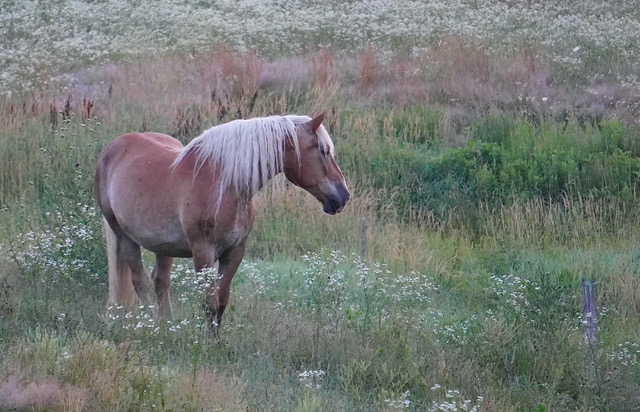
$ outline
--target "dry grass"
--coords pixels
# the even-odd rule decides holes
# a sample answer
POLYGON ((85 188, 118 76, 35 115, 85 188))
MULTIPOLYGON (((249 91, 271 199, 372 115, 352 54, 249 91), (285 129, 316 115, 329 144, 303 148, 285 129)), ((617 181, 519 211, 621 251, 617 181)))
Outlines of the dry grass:
POLYGON ((625 210, 624 206, 614 201, 594 198, 591 194, 585 197, 571 198, 565 195, 563 203, 551 203, 539 198, 526 201, 515 201, 507 205, 500 206, 496 213, 485 206, 486 221, 482 223, 482 232, 490 239, 502 239, 511 243, 527 245, 536 244, 543 245, 549 243, 555 244, 559 242, 569 246, 586 245, 604 238, 614 241, 623 241, 631 236, 640 217, 631 215, 625 210), (631 217, 632 221, 627 220, 631 217))
MULTIPOLYGON (((5 382, 0 386, 0 408, 71 410, 141 410, 159 408, 157 402, 164 401, 166 410, 257 410, 275 405, 264 400, 280 393, 291 410, 350 409, 355 403, 387 411, 386 398, 402 399, 408 387, 418 409, 450 401, 444 392, 437 394, 430 389, 436 383, 462 389, 459 400, 472 400, 484 410, 516 410, 542 403, 564 409, 581 406, 565 397, 572 390, 580 400, 589 399, 576 367, 568 364, 579 347, 580 331, 570 330, 551 336, 524 322, 534 311, 513 315, 511 302, 494 290, 493 278, 508 274, 534 277, 547 268, 566 282, 541 297, 542 307, 555 305, 553 293, 562 293, 571 306, 575 281, 582 273, 607 282, 600 290, 603 302, 614 309, 611 324, 622 325, 606 335, 612 342, 628 338, 639 312, 635 246, 619 247, 633 238, 640 219, 617 203, 576 196, 553 205, 541 198, 482 208, 473 223, 457 209, 443 216, 418 208, 399 213, 396 207, 406 188, 374 189, 369 154, 385 155, 384 147, 464 144, 470 123, 489 112, 501 111, 532 121, 566 112, 573 120, 598 121, 589 111, 600 106, 607 117, 633 112, 609 101, 629 97, 622 86, 594 85, 589 90, 561 85, 532 48, 510 57, 498 57, 463 39, 451 38, 417 55, 387 55, 370 48, 355 57, 342 56, 328 48, 312 55, 267 61, 252 53, 236 54, 222 48, 191 60, 163 57, 135 64, 107 66, 79 73, 76 88, 64 93, 51 92, 0 102, 1 143, 6 150, 0 154, 1 203, 23 199, 36 210, 47 198, 33 187, 51 184, 51 192, 67 201, 58 206, 78 205, 78 195, 90 200, 88 185, 96 151, 115 135, 136 129, 170 132, 187 141, 209 126, 236 118, 282 113, 324 111, 339 154, 353 163, 344 169, 354 197, 340 216, 324 216, 316 199, 293 185, 276 181, 255 197, 256 223, 247 253, 249 259, 287 259, 278 269, 286 276, 302 254, 320 250, 362 253, 363 267, 383 263, 399 278, 411 279, 413 270, 438 280, 438 288, 424 294, 425 313, 403 316, 402 299, 383 294, 386 304, 375 309, 376 319, 366 331, 346 325, 350 316, 360 316, 370 308, 355 305, 337 314, 343 324, 321 323, 319 312, 332 309, 312 301, 298 308, 257 294, 246 284, 244 299, 230 305, 223 344, 212 348, 201 344, 198 334, 172 335, 164 342, 171 350, 159 350, 158 335, 135 341, 127 331, 114 331, 101 324, 90 330, 105 339, 85 335, 85 323, 104 308, 75 307, 72 299, 44 301, 42 287, 40 277, 46 265, 30 272, 35 291, 26 291, 20 269, 3 262, 0 268, 0 314, 12 321, 0 325, 15 334, 2 346, 5 382), (332 368, 334 375, 324 391, 312 392, 301 389, 295 373, 302 368, 332 368), (25 340, 20 324, 45 325, 60 333, 25 340), (56 309, 70 306, 76 310, 74 324, 49 322, 56 309), (432 107, 437 116, 432 137, 422 121, 428 112, 402 109, 432 107), (35 301, 46 304, 46 317, 38 318, 25 315, 35 301), (540 342, 556 348, 551 359, 537 354, 540 342), (534 383, 529 389, 511 383, 529 379, 534 383), (260 361, 270 368, 263 376, 258 374, 260 361), (50 180, 32 178, 43 171, 50 180), (543 381, 557 386, 540 388, 543 381), (69 185, 72 176, 80 186, 69 185)), ((26 231, 35 220, 22 209, 10 218, 26 231)), ((84 277, 73 286, 81 295, 89 281, 84 277)), ((86 276, 85 269, 63 276, 86 276)), ((573 316, 572 308, 552 306, 573 316)), ((381 170, 393 178, 397 170, 381 170)), ((573 322, 552 324, 561 329, 573 322)), ((1 240, 15 235, 9 229, 1 240)))
POLYGON ((324 89, 331 89, 335 84, 339 82, 335 59, 336 59, 334 52, 326 47, 321 50, 311 55, 307 63, 310 67, 313 78, 313 88, 319 92, 324 89))
POLYGON ((71 385, 61 383, 51 378, 37 381, 29 380, 23 380, 15 376, 8 376, 0 386, 0 409, 7 410, 34 410, 67 411, 82 411, 87 410, 90 395, 88 390, 75 387, 71 385))
POLYGON ((626 85, 604 81, 598 84, 572 86, 563 83, 531 45, 509 57, 492 55, 483 47, 463 38, 449 37, 420 53, 409 55, 400 53, 382 56, 372 47, 365 48, 359 56, 342 56, 327 48, 306 56, 283 58, 267 61, 252 52, 234 53, 222 47, 190 60, 176 57, 163 57, 134 64, 108 65, 74 74, 78 85, 69 92, 58 93, 51 90, 22 99, 10 99, 0 104, 0 123, 5 127, 23 127, 25 119, 44 120, 55 128, 72 113, 87 118, 97 116, 104 123, 120 123, 131 129, 165 131, 189 139, 207 127, 239 117, 249 117, 290 111, 282 90, 288 90, 309 97, 298 100, 303 112, 333 111, 335 107, 357 106, 405 107, 426 102, 439 106, 444 114, 441 127, 447 140, 456 145, 462 143, 464 129, 476 119, 493 111, 508 111, 532 121, 554 119, 565 122, 575 119, 585 124, 597 124, 603 119, 614 116, 634 122, 638 117, 637 90, 626 85), (134 114, 129 107, 137 107, 134 114))
POLYGON ((371 47, 367 47, 361 55, 360 67, 358 80, 361 87, 365 90, 371 88, 377 84, 379 80, 379 65, 375 50, 371 47))
POLYGON ((175 384, 171 385, 168 397, 179 408, 181 404, 190 406, 202 411, 214 411, 245 412, 251 410, 246 401, 244 392, 246 383, 237 377, 230 377, 212 370, 200 370, 195 373, 189 372, 184 372, 172 377, 175 384))
POLYGON ((0 407, 4 410, 38 410, 71 411, 100 410, 152 410, 161 409, 190 410, 194 408, 201 410, 247 411, 248 406, 244 400, 244 382, 239 378, 205 368, 191 369, 187 366, 182 367, 157 369, 143 353, 140 342, 132 341, 124 342, 117 346, 82 333, 70 342, 64 337, 53 334, 38 334, 33 340, 19 343, 8 350, 2 364, 4 370, 8 372, 3 375, 4 380, 0 387, 0 407), (33 359, 38 359, 46 364, 34 369, 33 359))

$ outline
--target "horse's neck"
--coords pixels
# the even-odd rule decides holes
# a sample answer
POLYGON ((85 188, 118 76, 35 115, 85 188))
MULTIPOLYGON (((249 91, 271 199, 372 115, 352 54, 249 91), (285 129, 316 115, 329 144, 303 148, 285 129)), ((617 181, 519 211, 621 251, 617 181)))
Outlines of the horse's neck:
POLYGON ((235 187, 233 182, 229 182, 226 186, 222 186, 223 184, 220 179, 221 173, 219 166, 203 165, 196 175, 196 179, 202 180, 203 184, 209 184, 211 190, 225 197, 231 196, 236 199, 241 203, 251 203, 251 199, 271 180, 281 173, 283 173, 283 168, 281 164, 272 169, 259 167, 259 172, 257 176, 258 183, 250 181, 240 187, 235 187), (262 170, 266 170, 266 178, 263 178, 263 174, 262 170))
POLYGON ((187 153, 180 163, 181 166, 195 174, 194 178, 199 179, 203 179, 204 182, 208 181, 214 190, 227 192, 229 190, 235 191, 240 198, 249 199, 254 195, 270 180, 283 171, 284 153, 282 153, 282 158, 269 158, 263 153, 256 166, 256 169, 241 169, 247 165, 241 165, 233 171, 238 175, 225 175, 229 168, 233 169, 235 165, 227 162, 218 163, 210 162, 199 163, 197 156, 193 153, 187 153))
MULTIPOLYGON (((259 168, 260 172, 259 173, 259 180, 260 182, 258 183, 256 192, 262 189, 263 186, 279 174, 283 172, 283 166, 281 163, 280 165, 276 165, 273 169, 271 168, 266 168, 267 172, 267 176, 263 178, 262 172, 263 168, 259 168), (270 171, 273 170, 273 172, 270 171)), ((276 162, 274 161, 276 160, 271 160, 272 161, 276 162)))

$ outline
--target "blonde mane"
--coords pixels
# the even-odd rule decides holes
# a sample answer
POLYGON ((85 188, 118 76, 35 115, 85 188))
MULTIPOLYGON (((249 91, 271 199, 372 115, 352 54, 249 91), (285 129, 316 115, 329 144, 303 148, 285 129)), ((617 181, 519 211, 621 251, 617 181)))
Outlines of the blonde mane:
MULTIPOLYGON (((310 116, 291 115, 236 120, 210 128, 194 139, 183 149, 172 165, 176 167, 189 153, 195 156, 195 174, 205 164, 215 165, 219 171, 220 191, 232 186, 237 193, 252 196, 272 177, 281 171, 285 144, 287 138, 298 152, 298 142, 296 132, 297 126, 311 120, 310 116)), ((325 128, 321 126, 316 130, 320 143, 333 154, 333 144, 325 128)))

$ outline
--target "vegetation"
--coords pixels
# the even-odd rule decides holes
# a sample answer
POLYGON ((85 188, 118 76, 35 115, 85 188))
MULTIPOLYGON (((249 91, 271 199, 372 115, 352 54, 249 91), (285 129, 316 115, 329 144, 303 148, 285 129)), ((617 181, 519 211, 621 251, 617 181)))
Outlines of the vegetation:
POLYGON ((617 411, 640 408, 640 306, 638 177, 640 173, 638 84, 632 69, 637 63, 638 11, 621 2, 608 2, 606 20, 592 3, 508 2, 393 2, 393 13, 386 3, 330 1, 321 7, 297 1, 255 5, 250 2, 167 2, 151 23, 150 3, 122 4, 117 1, 42 2, 9 2, 0 6, 0 16, 13 35, 0 40, 11 53, 1 69, 0 121, 0 410, 258 410, 617 411), (96 157, 109 139, 134 129, 170 133, 186 142, 210 126, 240 117, 323 112, 354 197, 341 215, 327 217, 312 197, 278 178, 254 199, 258 215, 244 262, 236 278, 219 342, 208 341, 203 333, 201 281, 188 260, 179 260, 173 272, 175 318, 160 322, 145 308, 106 307, 106 256, 100 218, 92 200, 91 181, 96 157), (580 280, 595 280, 598 300, 598 342, 585 344, 580 280), (43 47, 36 39, 53 34, 57 48, 43 47), (284 10, 291 15, 285 22, 272 17, 284 10), (625 26, 624 42, 615 28, 625 26))

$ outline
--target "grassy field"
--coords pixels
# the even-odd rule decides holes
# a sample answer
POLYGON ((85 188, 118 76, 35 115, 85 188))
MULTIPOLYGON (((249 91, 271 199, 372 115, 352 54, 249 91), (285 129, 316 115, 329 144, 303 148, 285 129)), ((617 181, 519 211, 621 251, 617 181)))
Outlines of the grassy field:
POLYGON ((9 2, 0 6, 1 23, 11 30, 0 41, 8 59, 0 62, 0 255, 0 410, 421 411, 628 411, 640 408, 640 211, 637 207, 640 171, 638 55, 639 11, 623 2, 609 2, 606 11, 596 2, 446 2, 329 2, 321 7, 307 2, 171 2, 157 9, 147 1, 134 6, 116 1, 52 1, 44 3, 9 2), (96 158, 108 140, 134 130, 167 132, 186 142, 211 126, 240 117, 323 112, 353 197, 343 214, 327 217, 312 197, 278 178, 253 200, 258 214, 244 262, 236 276, 219 343, 204 336, 201 283, 189 260, 178 260, 173 275, 175 317, 165 322, 153 318, 145 308, 107 307, 106 255, 101 223, 90 188, 96 158), (598 303, 598 341, 585 344, 581 280, 595 280, 598 303))

